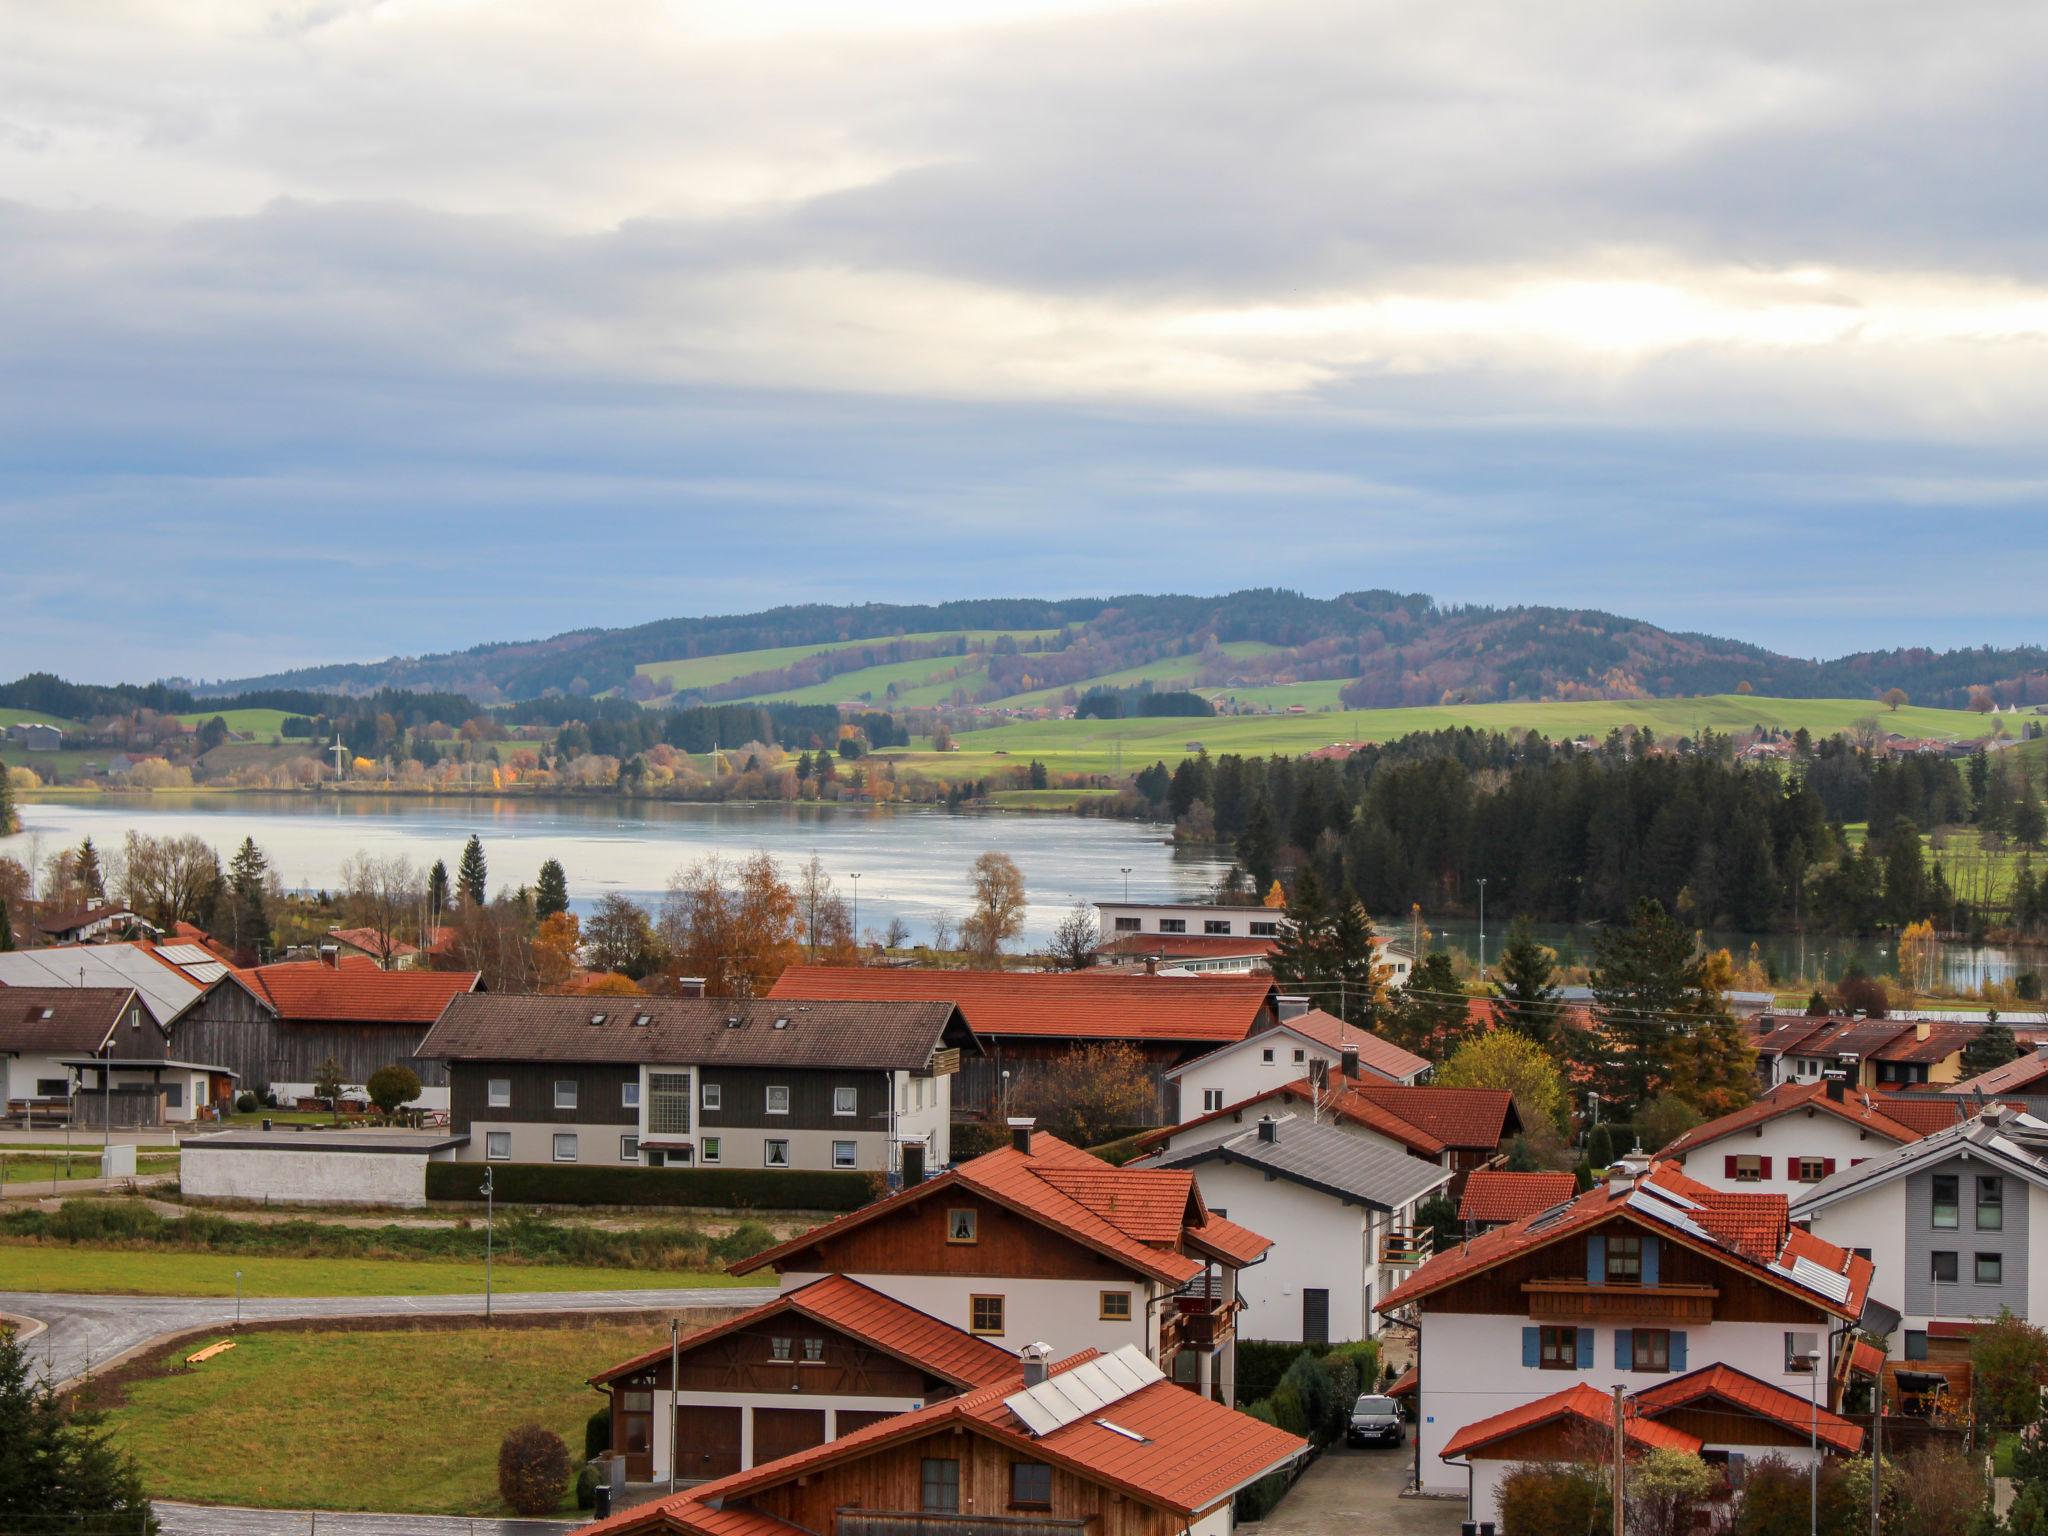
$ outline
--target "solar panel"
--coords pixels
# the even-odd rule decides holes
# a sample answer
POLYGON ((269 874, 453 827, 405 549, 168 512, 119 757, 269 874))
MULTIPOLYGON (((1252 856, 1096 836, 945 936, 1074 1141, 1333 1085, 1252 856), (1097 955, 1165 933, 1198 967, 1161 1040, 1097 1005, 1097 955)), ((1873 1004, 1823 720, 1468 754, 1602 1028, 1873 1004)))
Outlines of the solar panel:
POLYGON ((1645 1195, 1639 1189, 1631 1192, 1626 1203, 1631 1208, 1707 1242, 1713 1241, 1709 1234, 1687 1215, 1671 1206, 1645 1195))
POLYGON ((228 974, 229 968, 223 963, 216 960, 209 960, 205 963, 186 965, 182 967, 193 980, 204 985, 210 985, 228 974))
POLYGON ((1098 1357, 1005 1398, 1005 1404, 1034 1436, 1042 1436, 1075 1422, 1154 1383, 1164 1380, 1164 1373, 1135 1345, 1126 1345, 1112 1353, 1098 1357))
POLYGON ((1828 1269, 1804 1257, 1796 1257, 1789 1268, 1776 1264, 1770 1266, 1773 1270, 1839 1303, 1845 1301, 1849 1293, 1850 1282, 1847 1276, 1828 1269))
POLYGON ((216 958, 202 947, 194 944, 159 945, 158 954, 181 966, 213 962, 216 958))

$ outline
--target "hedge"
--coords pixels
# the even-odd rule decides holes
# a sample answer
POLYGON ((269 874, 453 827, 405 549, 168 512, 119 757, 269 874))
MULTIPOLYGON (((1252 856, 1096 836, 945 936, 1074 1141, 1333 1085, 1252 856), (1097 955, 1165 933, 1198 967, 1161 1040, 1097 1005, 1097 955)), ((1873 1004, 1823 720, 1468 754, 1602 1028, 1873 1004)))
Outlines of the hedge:
MULTIPOLYGON (((696 1207, 740 1209, 850 1211, 871 1202, 878 1194, 874 1176, 868 1172, 701 1168, 612 1168, 569 1165, 503 1163, 490 1165, 496 1199, 543 1204, 696 1207)), ((431 1200, 482 1202, 482 1165, 474 1162, 429 1162, 426 1171, 426 1195, 431 1200)))
POLYGON ((1318 1359, 1335 1352, 1351 1359, 1358 1368, 1359 1391, 1370 1391, 1377 1383, 1380 1353, 1377 1341, 1354 1341, 1335 1345, 1239 1338, 1236 1347, 1236 1395, 1240 1406, 1256 1402, 1272 1394, 1285 1372, 1304 1351, 1318 1359))

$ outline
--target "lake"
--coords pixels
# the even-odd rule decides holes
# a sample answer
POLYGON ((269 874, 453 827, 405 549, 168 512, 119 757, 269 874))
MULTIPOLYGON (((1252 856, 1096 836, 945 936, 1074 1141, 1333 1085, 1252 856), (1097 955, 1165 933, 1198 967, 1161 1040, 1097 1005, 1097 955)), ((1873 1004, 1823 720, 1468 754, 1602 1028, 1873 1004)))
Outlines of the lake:
POLYGON ((131 829, 157 836, 197 834, 227 858, 245 835, 255 837, 288 888, 331 888, 344 861, 359 851, 405 855, 424 870, 438 857, 453 871, 472 831, 484 841, 491 886, 532 884, 544 859, 560 860, 578 911, 614 890, 654 907, 676 871, 713 854, 735 859, 766 849, 790 877, 815 851, 850 903, 858 890, 860 927, 881 929, 900 916, 922 940, 938 915, 964 916, 970 906, 969 865, 984 850, 1001 850, 1018 862, 1030 900, 1025 937, 1042 942, 1073 902, 1118 898, 1126 886, 1138 898, 1201 900, 1226 871, 1230 862, 1213 852, 1174 849, 1164 825, 1071 816, 808 804, 707 804, 495 798, 329 797, 158 793, 150 796, 41 801, 20 805, 23 831, 0 841, 0 854, 41 859, 90 835, 100 848, 117 848, 131 829))

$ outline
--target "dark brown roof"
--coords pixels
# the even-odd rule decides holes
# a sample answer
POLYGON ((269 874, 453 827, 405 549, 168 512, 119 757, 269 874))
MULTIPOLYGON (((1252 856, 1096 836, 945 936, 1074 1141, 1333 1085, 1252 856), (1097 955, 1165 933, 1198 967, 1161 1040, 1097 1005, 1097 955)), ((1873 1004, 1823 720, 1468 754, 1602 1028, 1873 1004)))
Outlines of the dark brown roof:
POLYGON ((419 1048, 419 1057, 445 1060, 595 1062, 861 1068, 880 1071, 922 1069, 944 1042, 967 1043, 970 1038, 956 1006, 946 1002, 810 1001, 587 996, 507 996, 468 994, 452 999, 419 1048))
POLYGON ((136 996, 133 988, 17 987, 0 985, 0 1051, 90 1054, 99 1051, 136 996))

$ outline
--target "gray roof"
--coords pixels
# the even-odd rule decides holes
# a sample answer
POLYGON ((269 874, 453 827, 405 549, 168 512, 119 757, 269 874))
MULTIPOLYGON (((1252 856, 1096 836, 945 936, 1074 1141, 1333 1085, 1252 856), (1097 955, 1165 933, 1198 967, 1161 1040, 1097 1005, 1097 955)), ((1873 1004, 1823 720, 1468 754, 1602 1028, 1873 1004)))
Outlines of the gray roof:
POLYGON ((922 1069, 944 1043, 968 1044, 971 1038, 957 1006, 949 1002, 752 1000, 466 994, 452 999, 415 1053, 419 1057, 452 1061, 553 1062, 854 1068, 874 1071, 922 1069))
POLYGON ((261 1150, 390 1153, 424 1155, 465 1145, 470 1139, 469 1134, 370 1130, 340 1131, 237 1130, 184 1138, 180 1143, 184 1151, 227 1150, 261 1150))
POLYGON ((1453 1171, 1349 1131, 1291 1116, 1276 1121, 1274 1141, 1262 1141, 1256 1127, 1179 1152, 1171 1152, 1134 1166, 1189 1169, 1210 1161, 1240 1163, 1384 1211, 1394 1211, 1452 1180, 1453 1171))
POLYGON ((1987 1113, 1942 1130, 1841 1171, 1813 1186, 1790 1203, 1790 1215, 1793 1220, 1931 1163, 1938 1163, 1964 1151, 2048 1187, 2048 1123, 1994 1104, 1987 1113))
POLYGON ((141 993, 146 1007, 158 1024, 167 1024, 202 994, 204 987, 171 963, 158 958, 146 947, 132 942, 51 947, 0 953, 0 985, 51 987, 132 987, 141 993))

